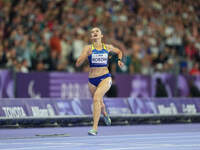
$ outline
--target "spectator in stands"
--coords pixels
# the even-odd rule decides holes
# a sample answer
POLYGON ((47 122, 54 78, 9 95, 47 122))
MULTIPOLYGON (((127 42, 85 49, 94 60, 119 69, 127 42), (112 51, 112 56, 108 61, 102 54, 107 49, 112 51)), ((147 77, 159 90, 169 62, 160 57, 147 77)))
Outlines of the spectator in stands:
POLYGON ((39 71, 41 72, 46 70, 46 68, 44 63, 41 59, 40 61, 38 61, 36 65, 36 69, 34 70, 39 71))
POLYGON ((189 80, 189 85, 188 83, 190 92, 189 96, 192 97, 200 97, 200 91, 197 86, 196 86, 192 80, 189 80))
POLYGON ((49 68, 50 71, 55 70, 56 70, 56 69, 58 66, 59 60, 59 56, 57 52, 53 50, 53 51, 50 52, 50 55, 48 60, 49 68))
POLYGON ((58 64, 56 66, 56 70, 61 71, 67 71, 67 68, 68 64, 66 60, 62 60, 58 61, 58 64))
POLYGON ((45 63, 45 62, 49 64, 49 62, 47 62, 47 61, 49 57, 49 53, 48 55, 49 51, 47 47, 46 49, 45 46, 41 44, 38 44, 33 52, 32 51, 31 58, 32 70, 36 70, 38 62, 42 62, 45 63))
POLYGON ((68 41, 70 40, 67 40, 68 33, 64 33, 62 36, 61 45, 61 59, 64 60, 68 59, 68 61, 72 52, 72 46, 69 44, 72 44, 68 41))
POLYGON ((160 78, 157 78, 156 81, 156 93, 155 97, 168 97, 167 91, 165 87, 165 86, 160 78))
POLYGON ((73 56, 73 60, 76 60, 80 55, 85 44, 83 40, 82 39, 82 35, 80 33, 78 34, 79 33, 75 34, 75 37, 72 43, 72 47, 73 51, 72 52, 73 56))
POLYGON ((54 29, 53 34, 53 35, 50 39, 50 43, 51 51, 55 51, 59 56, 61 53, 61 39, 60 38, 59 31, 58 30, 60 29, 54 29))
POLYGON ((132 47, 132 53, 129 59, 130 59, 130 63, 129 70, 131 74, 137 74, 141 73, 142 67, 142 63, 141 58, 142 60, 141 56, 142 57, 140 54, 142 53, 140 53, 140 49, 139 45, 135 44, 133 44, 132 47))
POLYGON ((200 75, 200 71, 199 62, 195 62, 193 67, 190 71, 190 73, 189 71, 190 75, 200 75))
POLYGON ((4 46, 0 45, 0 68, 4 68, 7 62, 7 58, 5 53, 3 49, 3 47, 4 46))
POLYGON ((16 70, 14 69, 15 67, 15 63, 17 59, 16 53, 16 49, 14 48, 10 49, 7 53, 7 60, 6 67, 9 68, 13 68, 11 69, 16 70))
POLYGON ((190 42, 185 46, 185 50, 186 56, 190 58, 191 59, 195 58, 195 55, 197 55, 197 51, 193 43, 191 42, 190 42))
POLYGON ((23 59, 21 63, 21 67, 20 71, 24 73, 28 73, 29 71, 28 62, 25 58, 24 61, 23 59))

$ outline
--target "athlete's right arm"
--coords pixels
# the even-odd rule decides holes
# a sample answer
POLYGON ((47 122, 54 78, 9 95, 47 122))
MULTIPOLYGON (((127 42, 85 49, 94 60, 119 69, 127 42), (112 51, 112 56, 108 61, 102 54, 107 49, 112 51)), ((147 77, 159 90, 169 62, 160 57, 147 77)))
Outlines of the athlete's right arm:
POLYGON ((77 59, 76 63, 76 67, 78 67, 82 65, 83 63, 87 58, 89 53, 90 47, 89 45, 88 45, 84 47, 82 52, 78 59, 77 59))

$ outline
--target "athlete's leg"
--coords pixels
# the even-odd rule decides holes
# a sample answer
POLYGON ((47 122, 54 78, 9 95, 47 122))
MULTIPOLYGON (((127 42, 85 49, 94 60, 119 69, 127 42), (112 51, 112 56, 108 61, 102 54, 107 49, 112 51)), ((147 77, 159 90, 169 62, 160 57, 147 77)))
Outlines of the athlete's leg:
MULTIPOLYGON (((107 116, 107 113, 105 105, 103 101, 103 97, 101 100, 101 110, 103 115, 106 116, 107 116)), ((112 84, 112 78, 109 82, 110 87, 112 84)))
POLYGON ((89 88, 92 98, 93 98, 95 92, 97 87, 89 82, 88 83, 89 88))
POLYGON ((103 101, 103 97, 101 100, 101 111, 104 116, 108 115, 107 114, 104 102, 103 101))
POLYGON ((101 102, 103 98, 103 97, 108 90, 109 90, 111 86, 110 82, 111 84, 111 77, 109 77, 101 81, 96 90, 93 97, 93 122, 94 120, 93 125, 93 129, 97 131, 98 127, 98 123, 100 118, 101 110, 101 102))
MULTIPOLYGON (((89 88, 92 98, 93 98, 95 92, 97 88, 97 87, 92 84, 89 82, 88 83, 89 88)), ((103 97, 101 100, 101 111, 104 116, 108 115, 107 114, 105 107, 105 105, 103 101, 103 97)))

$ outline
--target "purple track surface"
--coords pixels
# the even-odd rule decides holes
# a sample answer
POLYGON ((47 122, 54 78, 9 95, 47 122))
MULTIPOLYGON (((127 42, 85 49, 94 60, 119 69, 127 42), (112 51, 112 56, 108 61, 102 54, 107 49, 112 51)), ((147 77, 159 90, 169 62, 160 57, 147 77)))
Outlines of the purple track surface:
POLYGON ((171 124, 169 125, 144 125, 122 126, 113 126, 109 127, 101 126, 99 128, 99 132, 98 136, 88 136, 87 132, 91 127, 76 127, 54 128, 36 128, 14 129, 0 129, 0 150, 200 150, 200 124, 171 124), (39 137, 35 134, 45 135, 60 134, 69 134, 69 136, 62 136, 39 137))

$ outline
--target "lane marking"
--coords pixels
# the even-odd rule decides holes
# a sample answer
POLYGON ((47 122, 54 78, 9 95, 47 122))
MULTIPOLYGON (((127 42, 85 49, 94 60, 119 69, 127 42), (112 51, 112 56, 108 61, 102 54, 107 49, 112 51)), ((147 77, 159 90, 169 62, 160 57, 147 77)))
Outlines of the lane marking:
MULTIPOLYGON (((142 137, 144 136, 149 137, 153 135, 153 136, 157 136, 164 135, 164 136, 169 135, 191 135, 189 134, 193 135, 195 134, 200 135, 200 132, 183 132, 179 133, 156 133, 140 134, 133 134, 117 135, 109 135, 103 136, 105 135, 99 135, 95 137, 102 138, 109 138, 113 137, 114 138, 119 136, 121 137, 125 137, 129 136, 138 137, 142 136, 142 137)), ((76 138, 82 139, 89 138, 94 139, 94 137, 89 136, 85 135, 87 136, 77 137, 65 137, 65 138, 69 140, 70 139, 75 139, 73 138, 78 139, 76 138)), ((0 141, 13 140, 29 140, 28 138, 18 139, 14 139, 10 138, 12 139, 0 139, 0 141)), ((59 137, 53 138, 55 137, 50 137, 47 139, 53 140, 57 139, 60 140, 58 139, 63 139, 64 137, 59 137)), ((48 138, 34 138, 30 140, 32 140, 34 139, 35 140, 40 140, 38 141, 45 140, 48 138)))
POLYGON ((66 146, 33 146, 31 147, 26 147, 20 148, 16 148, 12 149, 14 148, 10 148, 6 149, 8 148, 4 149, 0 149, 3 150, 26 150, 30 149, 31 150, 35 150, 35 148, 39 149, 46 148, 63 148, 66 146))
MULTIPOLYGON (((48 141, 53 141, 63 139, 72 140, 76 139, 80 140, 95 139, 99 139, 97 140, 108 138, 108 139, 113 138, 115 139, 121 137, 125 138, 127 137, 139 139, 140 137, 145 138, 159 138, 174 137, 172 138, 177 137, 189 137, 200 136, 200 132, 192 132, 187 135, 188 132, 184 133, 178 134, 177 133, 173 133, 169 134, 171 133, 153 134, 141 134, 125 135, 120 135, 104 136, 97 136, 93 137, 89 136, 79 137, 62 137, 52 138, 48 138, 48 141), (182 135, 184 136, 181 136, 182 135)), ((25 141, 29 140, 33 141, 31 140, 38 141, 36 140, 42 141, 46 141, 47 138, 38 138, 34 139, 9 139, 9 142, 13 140, 15 141, 19 141, 21 140, 25 141)), ((4 141, 8 141, 6 140, 1 140, 4 141)))
POLYGON ((158 149, 163 148, 177 148, 181 147, 182 148, 187 148, 185 147, 190 148, 195 148, 200 147, 200 144, 182 144, 178 145, 174 144, 151 144, 144 146, 145 145, 141 146, 127 147, 116 148, 118 147, 114 148, 106 148, 106 149, 104 148, 103 150, 130 150, 139 149, 143 149, 147 150, 152 148, 156 149, 154 148, 160 148, 158 149))
MULTIPOLYGON (((74 140, 77 142, 79 142, 96 141, 96 140, 100 142, 101 141, 105 141, 105 140, 106 139, 106 141, 114 141, 121 140, 121 141, 126 140, 124 141, 131 140, 147 140, 149 139, 154 140, 159 139, 157 140, 164 139, 169 139, 168 141, 176 139, 177 140, 192 139, 196 140, 194 139, 200 139, 200 135, 181 136, 179 135, 173 136, 171 135, 158 137, 156 136, 157 137, 152 136, 144 137, 137 137, 129 135, 130 136, 109 136, 109 138, 105 138, 104 139, 100 138, 99 140, 98 136, 96 137, 80 139, 77 137, 72 139, 64 138, 58 140, 57 138, 55 139, 50 139, 48 138, 41 140, 38 142, 38 140, 35 140, 31 139, 31 142, 28 141, 28 139, 22 141, 25 143, 32 143, 34 142, 32 141, 36 141, 33 143, 43 143, 44 142, 45 144, 45 140, 46 141, 50 142, 63 143, 58 141, 62 140, 60 141, 65 140, 68 142, 74 142, 74 140), (115 138, 112 138, 113 137, 115 138)), ((14 143, 12 142, 17 143, 19 143, 16 141, 19 141, 21 144, 22 142, 21 140, 14 140, 13 142, 11 141, 7 141, 5 142, 4 140, 4 143, 8 143, 9 144, 14 143)))

